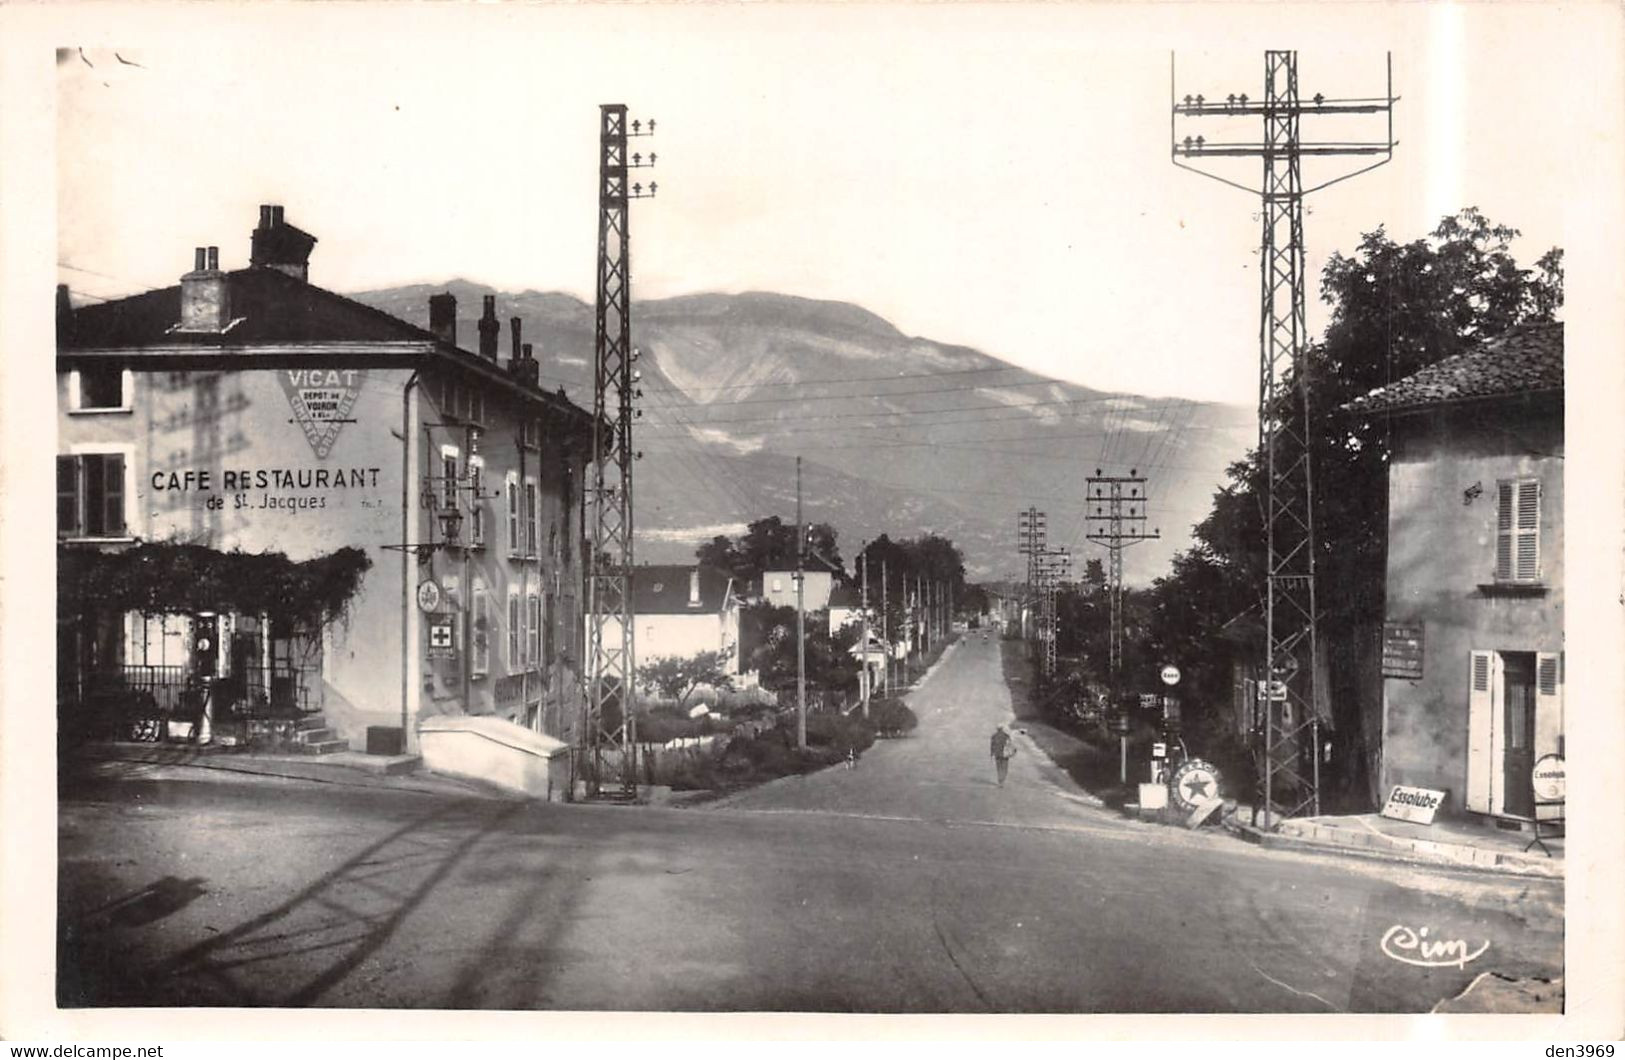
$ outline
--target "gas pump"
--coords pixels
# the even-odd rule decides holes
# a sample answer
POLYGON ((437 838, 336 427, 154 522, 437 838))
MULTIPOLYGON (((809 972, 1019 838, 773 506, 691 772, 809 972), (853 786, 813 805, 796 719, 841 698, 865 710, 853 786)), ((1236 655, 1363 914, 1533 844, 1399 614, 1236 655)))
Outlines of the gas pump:
POLYGON ((192 740, 200 744, 209 743, 212 737, 212 709, 215 685, 219 670, 221 620, 218 614, 196 614, 192 620, 191 678, 196 683, 197 711, 192 720, 192 740))

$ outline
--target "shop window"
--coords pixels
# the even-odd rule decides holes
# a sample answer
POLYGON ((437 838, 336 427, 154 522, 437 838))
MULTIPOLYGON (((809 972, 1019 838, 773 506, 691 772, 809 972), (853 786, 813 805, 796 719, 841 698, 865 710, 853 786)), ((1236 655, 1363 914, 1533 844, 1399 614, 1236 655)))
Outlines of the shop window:
POLYGON ((1501 480, 1498 484, 1497 533, 1495 580, 1501 583, 1537 583, 1540 578, 1540 484, 1538 479, 1501 480))
POLYGON ((126 535, 125 500, 128 491, 126 482, 127 462, 124 455, 119 453, 61 455, 57 459, 58 535, 65 537, 122 537, 126 535))

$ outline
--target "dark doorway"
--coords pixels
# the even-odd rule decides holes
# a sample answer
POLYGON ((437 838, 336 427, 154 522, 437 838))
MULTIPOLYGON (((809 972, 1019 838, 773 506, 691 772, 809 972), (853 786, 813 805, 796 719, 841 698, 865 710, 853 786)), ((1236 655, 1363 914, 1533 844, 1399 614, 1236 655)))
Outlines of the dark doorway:
POLYGON ((1502 653, 1504 698, 1502 717, 1504 737, 1504 802, 1502 813, 1533 818, 1534 814, 1534 800, 1532 786, 1532 770, 1534 762, 1535 720, 1535 653, 1513 652, 1502 653))

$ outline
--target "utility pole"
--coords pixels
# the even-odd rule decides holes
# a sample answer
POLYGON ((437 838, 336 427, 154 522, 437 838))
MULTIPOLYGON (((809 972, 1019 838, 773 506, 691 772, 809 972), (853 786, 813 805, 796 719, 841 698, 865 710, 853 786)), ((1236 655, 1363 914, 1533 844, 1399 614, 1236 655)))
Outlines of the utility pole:
POLYGON ((892 647, 889 638, 888 591, 889 579, 887 569, 887 560, 883 555, 882 562, 881 605, 882 637, 885 650, 884 664, 885 686, 889 697, 892 692, 892 647))
POLYGON ((796 610, 797 632, 797 745, 799 750, 806 750, 805 646, 804 609, 804 573, 805 539, 802 517, 801 456, 796 457, 796 610))
MULTIPOLYGON (((1160 529, 1145 533, 1145 479, 1132 467, 1128 476, 1105 476, 1098 467, 1094 476, 1087 479, 1088 509, 1087 516, 1093 527, 1087 536, 1088 540, 1103 544, 1108 550, 1108 585, 1110 609, 1109 685, 1112 705, 1119 711, 1123 710, 1121 669, 1123 649, 1122 552, 1125 547, 1142 541, 1160 539, 1160 529)), ((1126 783, 1126 733, 1120 731, 1120 781, 1126 783)))
POLYGON ((861 575, 860 636, 862 667, 863 716, 868 719, 870 711, 870 689, 871 677, 868 660, 869 651, 868 592, 867 565, 867 556, 865 551, 860 554, 861 575))
POLYGON ((632 477, 636 453, 632 444, 637 351, 631 346, 631 288, 629 200, 654 196, 656 185, 628 184, 628 170, 653 165, 656 156, 628 155, 628 138, 654 134, 655 122, 628 121, 624 104, 601 105, 598 180, 599 215, 597 260, 592 470, 589 487, 593 510, 591 553, 587 569, 588 608, 587 687, 579 758, 585 775, 587 797, 635 797, 637 783, 635 715, 635 651, 631 585, 634 565, 632 477), (618 791, 606 791, 605 765, 612 760, 620 771, 618 791))
POLYGON ((1170 61, 1171 157, 1174 164, 1259 197, 1262 202, 1259 421, 1259 452, 1265 463, 1264 531, 1266 539, 1265 640, 1259 684, 1264 762, 1261 781, 1265 830, 1272 828, 1276 818, 1319 813, 1320 710, 1315 569, 1314 503, 1309 434, 1311 419, 1308 378, 1303 200, 1306 195, 1387 164, 1394 150, 1391 55, 1388 60, 1387 92, 1383 97, 1329 99, 1318 93, 1306 102, 1299 97, 1296 51, 1272 50, 1265 53, 1264 99, 1251 102, 1245 94, 1210 100, 1200 95, 1177 101, 1170 61), (1384 140, 1303 140, 1300 129, 1304 117, 1386 116, 1384 140), (1260 117, 1264 127, 1259 142, 1209 142, 1200 136, 1178 139, 1177 119, 1260 117), (1246 185, 1186 163, 1197 158, 1256 158, 1262 160, 1262 187, 1246 185), (1303 187, 1303 158, 1376 159, 1307 188, 1303 187))

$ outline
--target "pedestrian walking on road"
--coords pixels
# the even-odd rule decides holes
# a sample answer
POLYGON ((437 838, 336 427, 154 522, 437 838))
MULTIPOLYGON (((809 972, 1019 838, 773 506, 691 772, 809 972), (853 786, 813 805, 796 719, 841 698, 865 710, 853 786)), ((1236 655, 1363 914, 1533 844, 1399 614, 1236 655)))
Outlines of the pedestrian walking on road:
POLYGON ((1003 787, 1008 773, 1010 759, 1016 752, 1016 747, 1007 722, 999 725, 992 734, 990 750, 996 766, 998 787, 1003 787))

